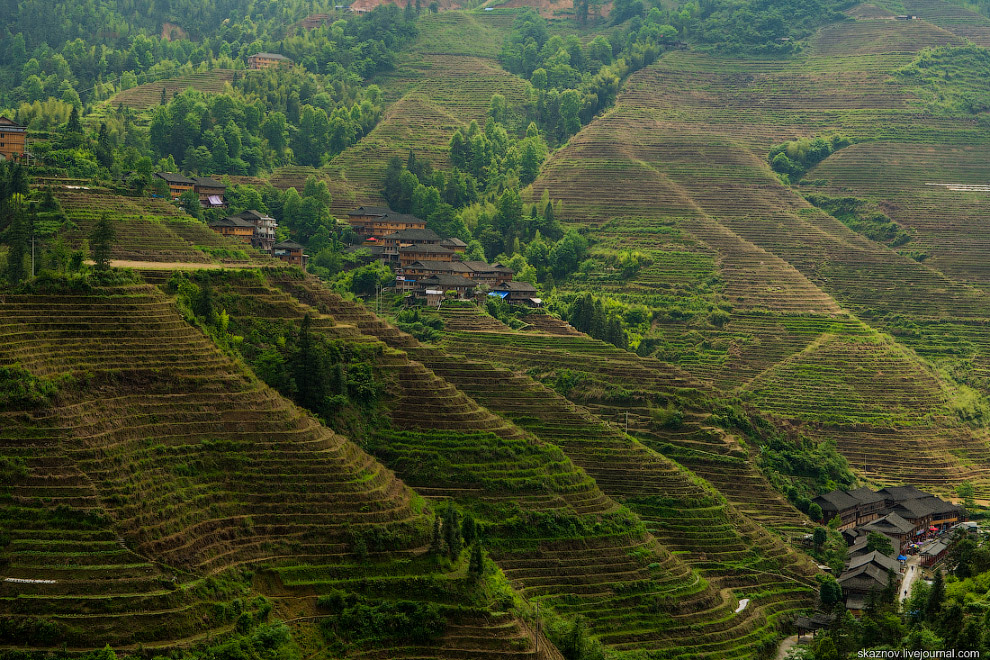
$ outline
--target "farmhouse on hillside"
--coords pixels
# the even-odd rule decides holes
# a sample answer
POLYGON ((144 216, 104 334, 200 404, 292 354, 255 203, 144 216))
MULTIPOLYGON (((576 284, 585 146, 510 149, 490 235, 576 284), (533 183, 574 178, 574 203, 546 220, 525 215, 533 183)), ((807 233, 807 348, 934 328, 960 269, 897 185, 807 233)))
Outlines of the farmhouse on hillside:
POLYGON ((254 54, 248 57, 249 68, 254 70, 265 69, 277 66, 286 65, 291 65, 293 60, 280 54, 263 52, 254 54))
POLYGON ((15 160, 24 156, 27 152, 26 128, 4 116, 0 116, 0 160, 15 160))
POLYGON ((386 235, 410 229, 426 229, 426 221, 411 215, 398 213, 386 207, 362 206, 348 213, 348 222, 355 232, 364 238, 366 242, 377 243, 386 235))
POLYGON ((165 181, 168 185, 171 199, 176 200, 185 192, 195 190, 196 182, 192 179, 179 174, 167 172, 157 172, 154 176, 165 181))
POLYGON ((281 260, 292 265, 296 265, 305 269, 309 256, 305 255, 303 246, 291 240, 287 240, 275 244, 273 247, 272 255, 281 260))
POLYGON ((200 205, 204 208, 221 208, 227 206, 224 197, 226 190, 226 185, 209 177, 193 177, 195 191, 199 197, 200 205))

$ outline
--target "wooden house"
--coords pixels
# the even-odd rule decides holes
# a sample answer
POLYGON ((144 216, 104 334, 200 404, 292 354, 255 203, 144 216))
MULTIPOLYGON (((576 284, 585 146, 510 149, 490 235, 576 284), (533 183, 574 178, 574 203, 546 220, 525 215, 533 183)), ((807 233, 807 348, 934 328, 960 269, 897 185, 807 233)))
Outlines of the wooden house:
POLYGON ((414 290, 415 297, 428 297, 434 295, 438 292, 445 294, 449 291, 454 291, 457 297, 461 299, 467 298, 470 294, 474 286, 472 282, 466 278, 455 275, 435 275, 418 281, 418 285, 414 290))
POLYGON ((892 576, 899 581, 900 565, 898 561, 876 551, 851 559, 843 573, 839 576, 838 581, 843 590, 846 601, 846 607, 855 614, 861 612, 865 607, 870 591, 880 591, 887 587, 892 576))
POLYGON ((274 218, 255 210, 246 210, 231 217, 240 219, 249 223, 254 227, 254 233, 251 242, 252 246, 266 252, 271 253, 275 243, 275 231, 278 226, 278 224, 274 218))
POLYGON ((920 554, 923 567, 930 567, 943 559, 947 553, 949 546, 941 541, 936 541, 923 549, 920 554))
POLYGON ((835 490, 813 498, 813 502, 821 506, 824 521, 827 522, 838 516, 840 521, 839 531, 855 527, 857 523, 860 502, 845 491, 835 490))
POLYGON ((221 208, 227 206, 224 197, 226 189, 226 185, 209 177, 193 177, 195 191, 199 197, 200 203, 203 208, 221 208))
POLYGON ((450 275, 459 276, 471 282, 469 276, 471 271, 464 263, 456 261, 417 261, 404 267, 396 268, 396 290, 401 291, 411 291, 417 288, 419 280, 425 279, 438 275, 450 275))
POLYGON ((463 263, 471 269, 470 278, 478 284, 486 284, 490 289, 503 282, 507 282, 512 281, 515 272, 499 263, 489 264, 483 261, 467 261, 463 263))
POLYGON ((449 238, 443 239, 440 243, 440 245, 456 253, 461 254, 465 253, 468 245, 463 241, 455 237, 453 238, 449 238))
POLYGON ((263 52, 254 54, 248 57, 248 62, 249 68, 254 70, 265 69, 273 67, 286 65, 291 66, 293 60, 280 54, 263 52))
POLYGON ((910 542, 914 531, 914 525, 895 513, 891 513, 863 525, 861 529, 867 534, 872 531, 881 533, 895 541, 895 547, 899 550, 903 550, 906 545, 910 542))
POLYGON ((248 244, 252 244, 255 233, 255 224, 236 216, 224 218, 209 222, 208 225, 211 229, 220 234, 248 244))
POLYGON ((305 268, 308 260, 308 255, 305 255, 303 246, 291 240, 287 240, 274 244, 272 252, 273 256, 287 263, 305 268))
POLYGON ((386 261, 399 261, 399 249, 416 245, 422 245, 439 246, 443 239, 431 229, 407 229, 391 233, 382 237, 383 254, 386 261))
POLYGON ((423 244, 419 245, 411 245, 398 248, 398 259, 401 266, 407 266, 417 261, 425 260, 432 261, 453 261, 456 253, 437 244, 432 245, 428 244, 423 244))
POLYGON ((514 304, 522 304, 534 307, 539 307, 542 303, 541 299, 537 298, 537 290, 535 286, 527 282, 517 281, 503 282, 495 286, 489 295, 499 296, 508 302, 514 304))
POLYGON ((185 192, 195 190, 196 182, 192 179, 179 174, 166 172, 158 172, 154 176, 163 180, 168 184, 170 195, 173 200, 177 199, 185 192))
POLYGON ((362 206, 348 213, 348 223, 354 230, 367 241, 376 242, 386 235, 410 229, 426 229, 426 221, 414 216, 395 212, 386 207, 362 206))
POLYGON ((885 497, 865 486, 854 490, 846 491, 848 495, 857 501, 856 516, 856 525, 863 525, 882 516, 886 508, 886 501, 885 497))
POLYGON ((0 160, 18 160, 26 154, 27 145, 26 128, 4 116, 0 116, 0 160))

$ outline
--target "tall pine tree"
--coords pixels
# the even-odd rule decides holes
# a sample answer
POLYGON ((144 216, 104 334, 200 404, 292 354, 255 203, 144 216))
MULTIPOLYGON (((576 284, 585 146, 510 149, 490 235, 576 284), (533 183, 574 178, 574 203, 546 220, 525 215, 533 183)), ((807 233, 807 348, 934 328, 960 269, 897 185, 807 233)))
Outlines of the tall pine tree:
POLYGON ((94 261, 96 270, 101 271, 106 271, 110 269, 110 261, 112 248, 116 238, 116 230, 113 222, 108 212, 104 212, 97 223, 90 235, 91 254, 94 261))

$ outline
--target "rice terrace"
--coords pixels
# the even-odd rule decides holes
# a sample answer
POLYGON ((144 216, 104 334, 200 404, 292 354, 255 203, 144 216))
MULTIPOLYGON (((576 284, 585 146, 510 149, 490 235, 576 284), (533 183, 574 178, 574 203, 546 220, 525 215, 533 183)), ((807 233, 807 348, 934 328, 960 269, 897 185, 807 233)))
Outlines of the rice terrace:
POLYGON ((838 660, 865 657, 990 657, 990 2, 986 0, 362 0, 340 4, 326 0, 0 0, 0 660, 717 660, 838 660))

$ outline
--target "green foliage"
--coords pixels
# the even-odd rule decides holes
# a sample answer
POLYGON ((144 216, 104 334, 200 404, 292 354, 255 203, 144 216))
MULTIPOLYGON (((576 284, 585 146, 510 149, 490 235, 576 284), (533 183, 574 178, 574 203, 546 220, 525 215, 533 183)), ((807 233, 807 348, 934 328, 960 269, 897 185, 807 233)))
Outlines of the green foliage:
POLYGON ((320 621, 320 628, 325 638, 331 641, 342 640, 349 643, 366 642, 381 642, 387 640, 406 640, 418 643, 427 642, 442 635, 446 628, 446 620, 439 604, 407 601, 365 601, 353 596, 334 595, 320 599, 319 606, 333 615, 320 621))
POLYGON ((990 111, 990 92, 984 83, 990 76, 990 49, 969 43, 961 46, 943 46, 921 50, 913 62, 897 71, 897 76, 903 81, 911 85, 929 110, 938 114, 986 116, 990 111))
POLYGON ((34 408, 47 405, 58 393, 58 384, 54 381, 35 375, 17 363, 7 366, 0 366, 0 410, 12 410, 22 408, 34 408))
MULTIPOLYGON (((563 142, 615 101, 621 81, 634 72, 653 63, 666 50, 672 46, 678 31, 666 21, 660 11, 651 11, 643 21, 637 17, 623 30, 607 37, 600 35, 583 45, 576 35, 560 36, 551 34, 544 19, 531 9, 525 9, 517 14, 512 33, 507 38, 498 57, 505 68, 530 80, 535 90, 535 98, 528 108, 528 118, 536 122, 551 141, 563 142)), ((642 13, 644 5, 638 0, 621 0, 613 10, 613 18, 620 21, 642 13)))
POLYGON ((571 305, 568 320, 575 328, 595 338, 611 343, 619 348, 628 349, 628 338, 619 317, 607 313, 601 299, 596 298, 587 293, 577 297, 571 305))
POLYGON ((116 230, 109 212, 103 212, 89 237, 92 257, 97 271, 109 271, 111 253, 116 237, 116 230))
POLYGON ((853 230, 873 240, 895 248, 903 245, 911 240, 911 234, 865 200, 853 197, 834 197, 818 194, 806 194, 805 197, 812 205, 825 211, 853 230))
POLYGON ((866 548, 868 552, 878 551, 882 554, 889 556, 894 556, 894 547, 889 537, 877 532, 870 531, 868 535, 866 548))
POLYGON ((709 2, 686 2, 679 11, 670 12, 670 22, 690 38, 715 50, 728 53, 744 53, 765 56, 785 56, 801 51, 799 41, 809 36, 818 28, 831 22, 846 20, 840 11, 853 5, 852 0, 779 0, 774 2, 716 0, 709 2))
POLYGON ((772 147, 768 155, 768 161, 775 172, 788 176, 790 181, 798 181, 809 169, 823 160, 836 151, 853 143, 850 139, 837 134, 825 137, 801 138, 772 147))

